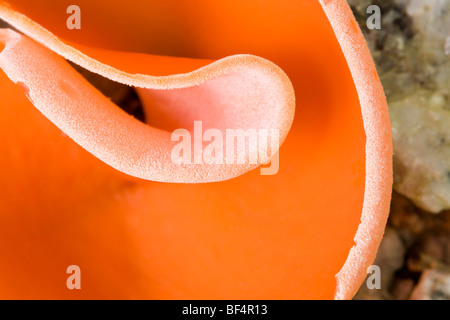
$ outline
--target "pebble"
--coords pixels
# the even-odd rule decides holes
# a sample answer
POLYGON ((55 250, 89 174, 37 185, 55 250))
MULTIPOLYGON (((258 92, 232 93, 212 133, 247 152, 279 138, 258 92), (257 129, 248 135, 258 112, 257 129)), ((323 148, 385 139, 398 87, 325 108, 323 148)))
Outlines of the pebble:
POLYGON ((410 300, 450 300, 450 273, 434 269, 428 269, 423 272, 417 285, 414 289, 410 296, 410 300))

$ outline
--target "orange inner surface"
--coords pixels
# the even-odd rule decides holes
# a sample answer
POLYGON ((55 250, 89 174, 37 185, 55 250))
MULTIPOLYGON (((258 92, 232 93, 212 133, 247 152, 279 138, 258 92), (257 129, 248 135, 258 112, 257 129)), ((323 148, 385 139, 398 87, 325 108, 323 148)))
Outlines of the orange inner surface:
POLYGON ((293 126, 280 151, 280 170, 276 176, 261 176, 258 169, 226 182, 191 185, 159 183, 137 180, 117 172, 83 150, 40 114, 25 97, 22 91, 1 73, 0 80, 0 132, 2 136, 0 166, 0 298, 68 298, 229 299, 263 299, 334 298, 335 277, 347 258, 360 220, 364 195, 365 165, 365 137, 359 101, 349 69, 330 25, 318 1, 179 1, 118 0, 76 1, 81 10, 81 30, 68 30, 66 9, 73 1, 50 0, 32 1, 9 1, 12 8, 26 15, 91 57, 127 72, 160 75, 191 71, 211 61, 233 54, 243 53, 254 54, 272 61, 282 68, 292 80, 296 94, 296 113, 293 126), (81 267, 82 290, 67 290, 65 268, 73 264, 81 267), (174 59, 157 55, 192 59, 174 59))

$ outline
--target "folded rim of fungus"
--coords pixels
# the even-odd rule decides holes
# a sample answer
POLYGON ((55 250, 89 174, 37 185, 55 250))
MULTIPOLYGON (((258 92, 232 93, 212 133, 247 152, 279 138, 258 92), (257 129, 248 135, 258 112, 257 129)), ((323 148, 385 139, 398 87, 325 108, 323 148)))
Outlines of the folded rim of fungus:
MULTIPOLYGON (((248 143, 248 156, 243 164, 237 160, 231 163, 210 164, 202 163, 177 164, 170 158, 174 145, 170 133, 141 123, 132 117, 128 116, 81 77, 61 58, 11 30, 4 30, 0 35, 7 45, 0 54, 2 68, 15 83, 19 83, 26 88, 27 95, 42 113, 80 145, 106 163, 123 172, 136 177, 161 182, 199 183, 221 181, 236 177, 270 161, 279 148, 265 152, 259 152, 257 144, 248 143)), ((210 87, 205 90, 231 92, 228 96, 219 97, 226 103, 210 103, 212 94, 197 94, 195 103, 204 106, 201 111, 207 115, 211 114, 207 127, 222 130, 224 137, 226 129, 279 130, 279 146, 283 143, 293 121, 295 106, 294 90, 288 77, 279 67, 267 60, 253 55, 234 55, 215 61, 188 73, 163 76, 155 76, 140 74, 131 74, 102 63, 65 44, 48 31, 26 17, 0 4, 0 16, 23 32, 63 57, 93 72, 120 83, 135 87, 165 90, 196 87, 206 83, 210 87), (217 108, 223 108, 222 117, 213 117, 217 108)), ((185 128, 191 125, 184 120, 185 128)), ((175 62, 179 58, 167 58, 175 62)), ((177 115, 177 110, 172 110, 173 114, 177 115)), ((194 103, 193 109, 198 108, 194 103)))
POLYGON ((388 216, 392 189, 392 157, 393 153, 389 114, 385 95, 369 50, 362 34, 352 13, 345 0, 320 0, 320 1, 337 37, 350 68, 360 100, 366 138, 366 181, 363 208, 360 223, 354 239, 355 244, 351 249, 345 264, 337 275, 336 299, 348 299, 355 295, 358 289, 355 283, 362 283, 366 275, 365 272, 375 258, 378 246, 381 242, 388 216))

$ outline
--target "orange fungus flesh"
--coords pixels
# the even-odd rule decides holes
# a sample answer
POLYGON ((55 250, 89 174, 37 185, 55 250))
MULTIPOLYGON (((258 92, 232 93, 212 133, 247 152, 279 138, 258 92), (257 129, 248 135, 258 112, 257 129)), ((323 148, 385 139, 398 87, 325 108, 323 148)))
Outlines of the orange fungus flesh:
MULTIPOLYGON (((202 69, 218 76, 229 56, 247 54, 270 61, 272 73, 265 72, 266 63, 255 57, 255 69, 270 76, 259 82, 262 89, 274 88, 281 92, 280 119, 290 119, 289 93, 295 93, 295 115, 292 122, 280 120, 287 135, 279 150, 280 166, 277 175, 261 176, 258 168, 226 181, 195 184, 166 183, 137 179, 112 168, 105 159, 99 159, 92 144, 66 131, 66 118, 41 114, 33 104, 34 87, 8 79, 9 59, 0 75, 0 132, 2 139, 0 146, 0 298, 77 299, 317 299, 350 298, 356 291, 374 257, 383 232, 390 197, 391 169, 391 140, 385 100, 368 50, 345 0, 315 1, 164 1, 130 0, 124 6, 122 1, 76 1, 82 13, 81 30, 69 30, 66 26, 68 1, 52 0, 33 1, 11 0, 6 5, 0 0, 0 17, 33 39, 61 55, 114 80, 145 88, 138 89, 147 114, 161 115, 161 120, 152 116, 148 124, 161 129, 173 130, 174 123, 189 126, 187 122, 164 110, 164 104, 185 101, 207 108, 205 94, 234 91, 233 81, 226 81, 215 87, 209 84, 219 80, 188 75, 202 75, 202 69), (81 270, 82 290, 67 290, 66 267, 77 264, 81 270), (143 75, 159 76, 185 75, 173 78, 139 78, 143 75)), ((206 119, 212 112, 202 111, 194 116, 206 119)), ((47 64, 58 65, 60 57, 56 55, 47 64)), ((86 85, 85 94, 98 95, 86 85)), ((245 75, 248 69, 239 69, 245 75)))

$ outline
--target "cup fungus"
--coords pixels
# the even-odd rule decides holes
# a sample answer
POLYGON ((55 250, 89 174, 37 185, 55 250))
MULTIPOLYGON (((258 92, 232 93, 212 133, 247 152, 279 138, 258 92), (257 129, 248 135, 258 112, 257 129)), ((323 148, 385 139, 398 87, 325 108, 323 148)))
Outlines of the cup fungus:
MULTIPOLYGON (((78 28, 68 28, 68 2, 52 0, 34 1, 0 1, 0 17, 23 34, 10 30, 1 30, 0 83, 1 182, 0 187, 0 298, 117 299, 349 299, 355 294, 376 254, 388 215, 392 178, 390 123, 384 94, 365 41, 345 0, 271 1, 129 1, 125 7, 120 1, 77 1, 81 20, 78 28), (204 127, 224 132, 228 129, 275 129, 280 132, 279 171, 276 175, 260 175, 257 167, 268 162, 279 148, 273 148, 256 163, 209 164, 201 163, 179 165, 170 160, 170 132, 178 128, 193 129, 194 121, 202 121, 204 127), (151 116, 146 125, 126 114, 78 74, 63 58, 114 81, 137 88, 146 114, 151 116), (74 264, 81 268, 82 290, 67 290, 65 269, 74 264)), ((249 154, 258 152, 249 145, 249 154)))

